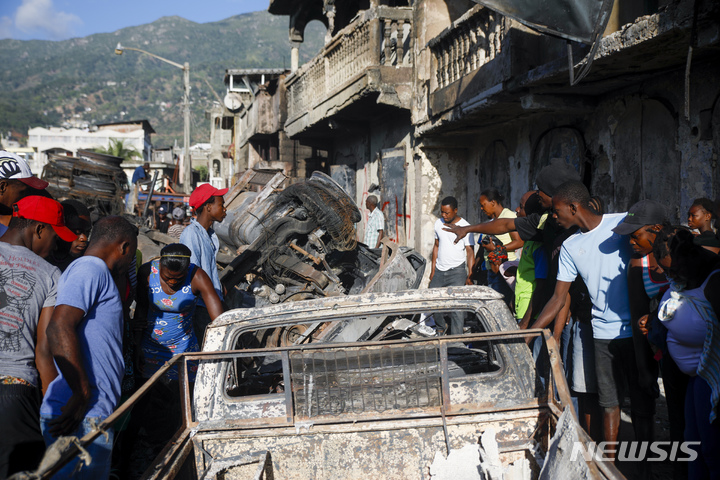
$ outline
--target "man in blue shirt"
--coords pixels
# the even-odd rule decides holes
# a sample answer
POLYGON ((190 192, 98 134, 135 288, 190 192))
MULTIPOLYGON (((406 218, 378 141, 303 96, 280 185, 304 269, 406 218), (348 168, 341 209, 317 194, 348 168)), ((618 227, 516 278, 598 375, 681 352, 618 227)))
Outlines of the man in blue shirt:
MULTIPOLYGON (((616 442, 620 420, 620 407, 623 396, 622 387, 625 376, 630 387, 631 407, 636 441, 652 441, 652 430, 647 428, 648 423, 652 424, 655 400, 642 389, 632 387, 638 385, 638 375, 633 346, 627 276, 627 268, 632 252, 628 239, 612 231, 625 217, 626 213, 598 215, 590 207, 590 195, 586 187, 579 181, 570 181, 561 185, 552 197, 553 213, 558 225, 564 228, 579 227, 579 231, 565 240, 561 248, 556 287, 553 294, 531 328, 545 328, 558 314, 565 304, 571 284, 579 274, 587 286, 592 303, 592 324, 595 352, 595 367, 600 405, 603 409, 603 423, 604 441, 616 442)), ((614 451, 610 450, 605 452, 610 458, 614 458, 614 451)))
POLYGON ((150 168, 150 164, 146 161, 142 166, 138 166, 134 171, 131 182, 135 184, 140 180, 147 178, 149 174, 150 168))
MULTIPOLYGON (((120 278, 127 273, 137 249, 137 228, 121 217, 112 216, 101 219, 94 225, 91 240, 84 256, 74 261, 60 278, 55 309, 47 330, 47 343, 60 373, 49 385, 40 410, 41 426, 46 445, 51 445, 60 436, 75 436, 82 438, 113 412, 119 399, 124 366, 122 351, 123 311, 121 299, 113 277, 120 278)), ((90 464, 81 466, 78 473, 73 473, 81 459, 74 459, 52 478, 107 479, 109 475, 114 431, 110 429, 85 448, 93 459, 90 464)))
MULTIPOLYGON (((197 216, 183 231, 180 237, 180 243, 188 246, 191 252, 191 263, 200 266, 209 276, 220 299, 224 299, 223 290, 219 277, 216 260, 219 244, 218 238, 211 226, 216 222, 222 222, 226 215, 226 210, 224 204, 223 195, 227 193, 228 189, 218 189, 209 184, 204 184, 194 190, 189 199, 189 205, 194 208, 197 216)), ((205 331, 211 320, 203 300, 199 299, 193 319, 196 336, 202 348, 205 331)))

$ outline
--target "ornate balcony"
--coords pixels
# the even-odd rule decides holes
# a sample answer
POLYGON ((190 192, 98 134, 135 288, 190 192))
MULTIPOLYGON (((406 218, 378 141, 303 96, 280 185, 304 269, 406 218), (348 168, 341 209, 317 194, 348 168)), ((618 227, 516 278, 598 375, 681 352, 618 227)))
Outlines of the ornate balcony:
POLYGON ((356 20, 337 33, 315 58, 303 66, 286 80, 288 95, 288 120, 285 127, 290 136, 303 131, 337 111, 372 93, 378 93, 377 103, 392 105, 401 108, 409 108, 412 80, 412 57, 411 53, 412 25, 412 8, 393 8, 381 6, 360 12, 356 20))
POLYGON ((503 40, 506 28, 504 17, 486 8, 476 6, 428 44, 433 55, 433 74, 434 84, 430 87, 433 91, 446 87, 477 70, 492 60, 501 53, 503 40))

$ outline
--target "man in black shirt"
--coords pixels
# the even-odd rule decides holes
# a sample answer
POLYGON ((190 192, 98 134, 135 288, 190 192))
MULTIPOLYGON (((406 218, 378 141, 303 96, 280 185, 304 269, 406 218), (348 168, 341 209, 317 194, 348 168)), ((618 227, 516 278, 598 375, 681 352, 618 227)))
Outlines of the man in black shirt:
POLYGON ((167 209, 165 206, 161 206, 158 208, 155 229, 162 233, 167 234, 170 224, 170 220, 167 216, 167 209))

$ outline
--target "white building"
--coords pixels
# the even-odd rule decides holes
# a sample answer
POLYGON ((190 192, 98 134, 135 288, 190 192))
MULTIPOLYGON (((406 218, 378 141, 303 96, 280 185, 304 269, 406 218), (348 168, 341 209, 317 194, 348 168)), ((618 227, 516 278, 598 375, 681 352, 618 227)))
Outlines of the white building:
POLYGON ((147 120, 139 120, 118 123, 98 124, 96 128, 88 129, 71 128, 67 129, 55 127, 46 128, 40 127, 28 129, 28 144, 35 152, 34 161, 30 165, 34 174, 40 175, 48 159, 48 154, 55 154, 76 156, 78 150, 84 149, 105 148, 109 146, 111 139, 122 140, 127 148, 134 148, 143 153, 143 161, 150 161, 152 154, 152 146, 150 135, 155 133, 147 120))

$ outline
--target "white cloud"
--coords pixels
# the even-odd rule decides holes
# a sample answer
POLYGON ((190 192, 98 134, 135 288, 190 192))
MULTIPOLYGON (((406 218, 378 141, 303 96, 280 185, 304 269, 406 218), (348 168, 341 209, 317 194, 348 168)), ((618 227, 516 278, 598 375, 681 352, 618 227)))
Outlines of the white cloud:
POLYGON ((13 22, 11 18, 7 16, 2 16, 0 19, 0 39, 13 38, 13 22))
POLYGON ((41 33, 51 39, 64 39, 73 36, 75 27, 83 23, 77 15, 55 10, 53 4, 53 0, 23 0, 15 15, 15 24, 18 29, 25 33, 41 33))

